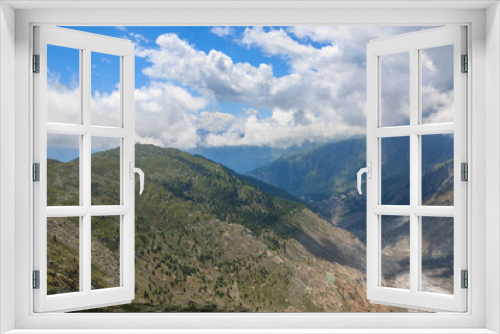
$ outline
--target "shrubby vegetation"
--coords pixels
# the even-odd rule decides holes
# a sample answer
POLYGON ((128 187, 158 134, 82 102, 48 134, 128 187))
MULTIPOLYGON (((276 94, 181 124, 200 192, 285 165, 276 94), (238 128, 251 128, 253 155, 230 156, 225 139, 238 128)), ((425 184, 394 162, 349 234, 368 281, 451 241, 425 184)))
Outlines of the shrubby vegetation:
MULTIPOLYGON (((132 304, 95 310, 99 312, 123 311, 140 312, 251 312, 344 311, 395 311, 395 308, 370 304, 365 297, 364 258, 365 246, 350 233, 334 226, 315 215, 305 204, 292 200, 293 196, 269 185, 258 187, 258 183, 238 175, 220 164, 173 149, 160 148, 150 145, 136 145, 136 163, 146 174, 144 195, 136 195, 136 297, 132 304)), ((100 217, 99 223, 92 223, 93 245, 100 255, 93 256, 92 279, 93 288, 115 287, 119 256, 116 225, 100 217)), ((48 284, 57 292, 66 292, 65 284, 77 289, 77 266, 69 265, 68 258, 77 259, 77 243, 61 228, 49 229, 49 244, 52 269, 48 284)), ((94 203, 110 203, 116 195, 114 189, 118 189, 115 164, 118 149, 93 154, 92 193, 94 203)), ((73 202, 78 191, 75 183, 78 160, 65 163, 50 161, 52 166, 48 189, 52 203, 73 202), (65 182, 67 177, 74 182, 65 182)))

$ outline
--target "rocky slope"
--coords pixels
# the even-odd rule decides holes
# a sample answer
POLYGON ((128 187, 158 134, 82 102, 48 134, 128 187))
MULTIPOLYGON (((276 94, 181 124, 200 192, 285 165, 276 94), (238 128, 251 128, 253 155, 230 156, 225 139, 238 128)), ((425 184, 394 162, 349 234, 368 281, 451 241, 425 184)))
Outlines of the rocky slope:
MULTIPOLYGON (((366 239, 366 202, 365 195, 358 195, 356 188, 356 171, 365 165, 365 138, 358 138, 325 145, 315 150, 278 160, 266 166, 249 172, 251 176, 287 191, 299 198, 327 221, 352 233, 364 243, 366 239)), ((424 283, 429 286, 426 291, 452 292, 453 252, 453 220, 449 218, 424 218, 422 224, 422 242, 424 283)), ((422 204, 427 205, 453 205, 453 137, 446 135, 434 135, 422 137, 422 204)), ((409 142, 407 137, 382 139, 382 204, 409 205, 409 142)), ((396 219, 391 222, 382 224, 382 269, 389 286, 408 283, 409 257, 409 225, 403 216, 396 219)))

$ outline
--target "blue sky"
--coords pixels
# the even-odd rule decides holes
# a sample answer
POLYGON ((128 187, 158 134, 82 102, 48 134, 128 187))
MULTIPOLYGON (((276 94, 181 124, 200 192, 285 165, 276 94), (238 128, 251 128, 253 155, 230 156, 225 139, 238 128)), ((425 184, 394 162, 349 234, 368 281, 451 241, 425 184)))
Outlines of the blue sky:
MULTIPOLYGON (((144 47, 155 48, 157 37, 165 33, 174 33, 181 39, 187 40, 197 49, 207 53, 213 49, 222 51, 233 59, 234 62, 248 62, 253 65, 257 66, 262 63, 269 63, 273 64, 274 74, 279 77, 287 74, 288 68, 287 62, 279 57, 272 57, 264 55, 258 50, 254 49, 250 49, 240 44, 234 42, 234 36, 229 36, 221 37, 211 32, 214 27, 96 27, 92 26, 78 27, 72 26, 67 28, 120 38, 130 39, 144 47)), ((147 61, 142 58, 136 58, 136 86, 142 86, 149 83, 149 77, 142 73, 142 69, 147 66, 147 61)), ((241 34, 246 27, 232 27, 235 35, 241 34)))
MULTIPOLYGON (((136 46, 136 91, 136 138, 138 142, 189 150, 202 148, 250 146, 282 148, 301 145, 307 142, 324 142, 365 134, 366 45, 370 40, 428 28, 424 27, 305 27, 71 27, 67 28, 132 40, 136 46)), ((49 72, 49 121, 77 123, 75 104, 78 93, 78 52, 52 47, 48 61, 49 72)), ((92 124, 113 126, 117 121, 116 117, 119 104, 118 79, 119 60, 111 55, 92 54, 92 124)), ((450 76, 440 72, 450 60, 430 52, 424 67, 427 71, 429 87, 426 91, 433 105, 432 116, 449 114, 453 99, 450 93, 450 76)), ((385 105, 393 119, 404 119, 409 106, 401 94, 405 94, 405 64, 394 62, 389 78, 384 81, 388 89, 385 105)), ((54 152, 66 146, 60 142, 49 143, 54 152)), ((104 145, 96 146, 96 150, 111 148, 104 145)))

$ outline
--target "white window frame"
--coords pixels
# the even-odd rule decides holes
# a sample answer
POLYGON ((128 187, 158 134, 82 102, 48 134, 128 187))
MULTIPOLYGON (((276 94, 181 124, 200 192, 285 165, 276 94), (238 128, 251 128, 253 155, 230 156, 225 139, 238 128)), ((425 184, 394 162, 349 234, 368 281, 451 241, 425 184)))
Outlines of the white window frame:
POLYGON ((461 56, 467 54, 466 28, 458 25, 437 28, 373 40, 367 46, 367 160, 371 175, 367 180, 367 297, 371 302, 405 307, 410 304, 415 309, 462 312, 467 310, 467 290, 461 287, 461 270, 467 270, 466 228, 467 224, 467 182, 461 180, 460 169, 462 163, 467 163, 467 131, 466 126, 467 104, 467 73, 461 73, 461 56), (454 122, 426 124, 422 124, 421 77, 421 50, 437 47, 451 44, 453 48, 454 116, 454 122), (441 294, 422 291, 421 281, 422 261, 421 253, 422 237, 422 220, 424 216, 433 217, 452 217, 454 246, 453 255, 454 268, 453 281, 453 294, 441 294), (429 206, 421 204, 422 166, 421 156, 422 152, 421 135, 454 134, 454 206, 429 206), (382 216, 409 216, 410 289, 400 289, 385 287, 381 284, 382 270, 382 216), (381 60, 383 56, 405 52, 409 57, 409 125, 385 126, 382 122, 382 97, 381 60), (382 201, 382 139, 395 137, 406 137, 409 142, 409 205, 384 205, 382 201))
POLYGON ((0 308, 1 330, 16 329, 15 333, 36 333, 38 329, 64 329, 64 334, 85 328, 94 333, 105 332, 101 329, 127 329, 132 334, 132 328, 169 329, 171 333, 180 328, 191 329, 196 332, 238 332, 238 329, 253 328, 253 332, 347 332, 370 332, 416 333, 412 328, 419 328, 422 333, 454 332, 473 333, 500 332, 500 304, 499 257, 500 231, 498 225, 500 218, 500 176, 497 170, 500 162, 499 110, 500 70, 500 14, 497 1, 477 2, 470 1, 440 2, 397 1, 397 9, 390 9, 394 2, 327 2, 305 1, 283 2, 279 1, 259 2, 242 1, 238 4, 214 2, 185 2, 167 1, 163 3, 144 1, 142 5, 134 2, 123 2, 123 6, 148 7, 164 6, 163 9, 125 9, 103 10, 102 6, 117 7, 116 3, 104 1, 79 1, 74 4, 55 2, 26 2, 8 1, 1 4, 0 26, 5 29, 0 30, 0 67, 10 75, 1 77, 0 132, 0 182, 4 182, 0 190, 0 207, 1 211, 0 288, 1 299, 0 308), (26 261, 30 256, 32 241, 32 184, 30 180, 32 148, 32 83, 29 71, 32 40, 32 27, 36 24, 81 25, 341 25, 345 24, 398 25, 402 22, 406 25, 466 24, 469 28, 469 50, 471 74, 468 79, 469 126, 470 180, 468 194, 470 200, 468 213, 471 224, 468 233, 471 239, 468 246, 470 279, 468 293, 469 309, 468 313, 404 314, 170 314, 34 314, 30 284, 32 260, 26 261), (7 210, 12 203, 8 196, 13 190, 6 190, 5 185, 15 186, 15 213, 7 210), (8 5, 33 9, 20 9, 15 12, 8 5), (15 133, 6 129, 9 125, 15 128, 15 133), (15 89, 9 85, 15 77, 15 89), (15 168, 15 182, 10 179, 15 168), (15 98, 9 97, 8 92, 15 93, 15 98), (74 7, 57 10, 59 6, 74 7), (15 65, 15 73, 9 67, 15 65), (15 118, 11 113, 15 106, 15 118))
POLYGON ((39 181, 33 184, 34 216, 33 222, 34 232, 34 270, 39 270, 39 289, 34 289, 34 311, 39 312, 70 311, 130 303, 135 297, 135 193, 134 180, 130 177, 135 159, 134 72, 135 57, 134 53, 135 45, 128 40, 109 37, 57 27, 37 26, 34 29, 34 53, 39 55, 39 73, 33 74, 34 92, 34 162, 40 164, 39 181), (78 50, 80 61, 80 115, 78 124, 47 123, 47 88, 48 68, 47 45, 55 45, 78 50), (51 295, 47 295, 47 217, 77 217, 79 221, 79 291, 51 295), (70 135, 79 137, 79 194, 80 202, 78 206, 47 206, 47 134, 70 135), (120 94, 119 127, 96 126, 91 119, 91 58, 93 52, 114 55, 120 59, 119 79, 120 94), (119 286, 110 288, 91 290, 91 220, 93 216, 119 216, 119 286), (91 140, 96 137, 107 137, 119 140, 120 190, 120 201, 114 205, 91 205, 91 140))

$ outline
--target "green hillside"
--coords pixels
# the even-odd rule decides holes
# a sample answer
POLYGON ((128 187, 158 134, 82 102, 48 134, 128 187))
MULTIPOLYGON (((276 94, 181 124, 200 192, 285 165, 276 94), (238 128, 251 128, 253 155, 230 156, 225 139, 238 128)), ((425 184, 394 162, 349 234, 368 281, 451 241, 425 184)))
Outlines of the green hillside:
MULTIPOLYGON (((246 312, 361 311, 395 311, 399 309, 371 304, 366 299, 364 245, 350 233, 329 223, 315 215, 303 204, 271 195, 219 164, 172 149, 166 149, 148 145, 136 145, 136 163, 146 174, 144 195, 136 195, 136 297, 132 304, 96 310, 108 312, 115 311, 187 312, 192 311, 246 312)), ((62 217, 58 222, 51 223, 48 233, 50 256, 49 285, 53 294, 78 289, 78 242, 72 236, 79 224, 62 217)), ((92 221, 92 288, 116 286, 119 263, 119 236, 115 217, 94 217, 92 221)), ((97 204, 116 204, 118 184, 117 165, 119 151, 115 150, 92 154, 92 203, 97 204)), ((67 163, 52 161, 48 187, 52 205, 77 200, 77 168, 79 161, 75 160, 67 163)))

